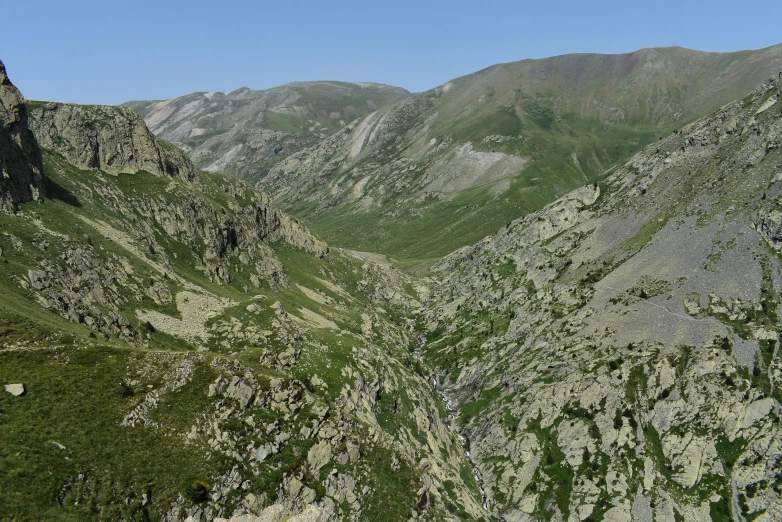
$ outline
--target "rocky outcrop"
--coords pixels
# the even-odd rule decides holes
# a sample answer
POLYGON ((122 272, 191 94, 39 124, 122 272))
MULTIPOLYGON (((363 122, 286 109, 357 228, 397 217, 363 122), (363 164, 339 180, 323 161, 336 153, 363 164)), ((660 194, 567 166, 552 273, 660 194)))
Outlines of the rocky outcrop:
POLYGON ((6 392, 16 397, 23 395, 25 392, 25 386, 21 383, 13 383, 11 384, 5 384, 4 388, 6 392))
POLYGON ((187 181, 194 180, 197 170, 185 153, 173 145, 158 139, 149 130, 140 116, 128 108, 111 106, 36 102, 30 104, 30 126, 37 137, 40 145, 63 155, 69 162, 82 168, 100 170, 111 173, 133 173, 143 170, 156 174, 174 177, 187 181))
POLYGON ((275 504, 266 508, 258 515, 241 515, 232 517, 229 519, 217 518, 214 522, 328 522, 335 519, 336 515, 332 506, 324 507, 310 504, 301 513, 291 514, 282 504, 275 504))
POLYGON ((0 212, 14 212, 18 204, 41 199, 45 194, 45 183, 41 154, 33 134, 28 127, 28 116, 23 96, 7 77, 4 64, 0 60, 0 212))

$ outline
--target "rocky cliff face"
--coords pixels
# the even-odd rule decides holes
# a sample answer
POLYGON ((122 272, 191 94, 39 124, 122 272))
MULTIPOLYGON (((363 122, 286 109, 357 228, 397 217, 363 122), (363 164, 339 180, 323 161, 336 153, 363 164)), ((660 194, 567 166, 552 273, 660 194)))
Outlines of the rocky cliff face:
POLYGON ((778 354, 782 265, 778 255, 779 207, 782 196, 782 76, 776 76, 748 96, 646 148, 605 181, 579 189, 478 243, 443 259, 440 268, 443 280, 433 305, 424 315, 429 333, 422 357, 436 368, 437 385, 458 417, 484 484, 493 516, 507 521, 558 520, 774 520, 782 517, 782 433, 778 422, 782 368, 778 354))
POLYGON ((11 82, 7 76, 4 64, 0 60, 0 210, 4 212, 13 212, 18 204, 41 199, 45 194, 45 184, 41 154, 33 134, 29 129, 27 111, 22 95, 11 82))
POLYGON ((180 149, 155 137, 149 130, 142 119, 132 110, 120 107, 35 102, 29 104, 30 126, 42 146, 61 154, 71 163, 83 168, 101 170, 111 173, 134 173, 143 169, 155 174, 173 177, 188 181, 196 177, 196 169, 190 160, 180 149))

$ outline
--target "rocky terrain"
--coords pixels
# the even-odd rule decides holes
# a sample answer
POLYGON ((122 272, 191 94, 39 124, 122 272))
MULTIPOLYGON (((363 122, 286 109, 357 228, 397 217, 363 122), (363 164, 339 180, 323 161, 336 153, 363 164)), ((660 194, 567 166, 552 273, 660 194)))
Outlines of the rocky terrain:
POLYGON ((190 160, 181 150, 169 143, 158 139, 151 133, 137 113, 127 108, 103 106, 90 106, 56 103, 33 103, 29 105, 30 119, 29 125, 39 142, 40 146, 53 150, 62 155, 72 164, 82 168, 101 170, 108 173, 134 173, 141 170, 157 174, 163 174, 189 181, 195 177, 196 169, 190 160))
POLYGON ((293 154, 316 144, 351 123, 410 95, 405 89, 372 83, 318 82, 297 82, 266 90, 255 90, 244 87, 229 93, 201 92, 162 101, 133 101, 125 104, 143 116, 152 131, 164 139, 175 142, 186 150, 198 167, 205 170, 232 174, 253 183, 264 177, 272 166, 293 154))
POLYGON ((652 144, 603 181, 582 187, 474 245, 444 258, 436 268, 442 281, 419 327, 428 334, 421 358, 434 368, 437 386, 468 440, 493 517, 509 521, 556 520, 778 520, 782 515, 782 456, 780 424, 779 300, 782 283, 779 235, 782 195, 782 74, 766 82, 748 96, 652 144))
POLYGON ((782 45, 766 49, 726 54, 701 52, 680 48, 646 49, 622 55, 577 54, 497 65, 405 99, 352 124, 314 147, 293 155, 274 166, 256 185, 271 195, 282 208, 301 218, 326 240, 355 249, 381 252, 403 261, 440 257, 462 246, 471 244, 516 218, 537 209, 569 191, 602 178, 644 146, 743 95, 782 67, 782 45))
MULTIPOLYGON (((193 172, 189 161, 155 138, 127 108, 32 103, 31 121, 43 150, 30 140, 28 160, 42 157, 48 191, 40 203, 17 201, 16 209, 0 216, 0 380, 4 385, 0 407, 0 515, 10 519, 211 521, 220 518, 239 520, 444 520, 484 518, 480 495, 457 433, 448 426, 444 409, 409 350, 415 340, 407 319, 428 295, 428 285, 413 282, 389 266, 372 263, 328 246, 244 182, 218 174, 193 172)), ((36 166, 7 165, 12 188, 36 166)), ((21 118, 14 129, 19 136, 30 137, 21 118)))
MULTIPOLYGON (((126 108, 27 102, 3 79, 4 130, 16 148, 3 147, 5 204, 0 217, 0 502, 0 516, 12 520, 310 521, 342 520, 667 521, 768 521, 782 519, 782 456, 780 422, 779 302, 782 285, 782 74, 759 79, 746 95, 686 125, 677 116, 675 128, 599 177, 577 155, 564 158, 584 171, 579 187, 557 198, 540 196, 538 210, 505 222, 493 234, 435 261, 425 277, 408 275, 382 254, 331 247, 245 181, 196 169, 186 154, 157 138, 126 108), (33 180, 39 191, 19 192, 33 180)), ((384 163, 379 150, 407 151, 408 116, 424 114, 435 129, 436 109, 468 83, 409 97, 325 138, 319 145, 280 163, 269 173, 299 189, 279 192, 304 210, 311 198, 325 214, 331 206, 314 194, 334 176, 362 170, 362 183, 347 189, 364 213, 362 250, 383 227, 372 206, 399 213, 400 230, 412 226, 372 183, 384 163)), ((559 57, 537 75, 577 79, 598 100, 598 89, 581 74, 618 67, 625 86, 642 81, 661 97, 649 112, 665 122, 671 108, 705 112, 715 100, 678 97, 652 81, 672 56, 685 56, 692 83, 682 90, 692 94, 717 60, 736 80, 780 52, 775 49, 726 56, 654 50, 607 58, 559 57)), ((503 152, 509 134, 490 134, 494 149, 472 140, 435 141, 441 156, 409 179, 429 187, 419 203, 497 183, 515 169, 530 170, 541 157, 503 152)), ((418 253, 451 230, 434 219, 416 247, 418 253)), ((710 98, 731 97, 737 84, 724 75, 721 85, 710 79, 710 98)), ((480 78, 523 66, 511 63, 476 74, 480 78)), ((625 117, 638 109, 632 89, 625 100, 625 117)), ((576 112, 574 99, 563 95, 558 103, 576 112)))

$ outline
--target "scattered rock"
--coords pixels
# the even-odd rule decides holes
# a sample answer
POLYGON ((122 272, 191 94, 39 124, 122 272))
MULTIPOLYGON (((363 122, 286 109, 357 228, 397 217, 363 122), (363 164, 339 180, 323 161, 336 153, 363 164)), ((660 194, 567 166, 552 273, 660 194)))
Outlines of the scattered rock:
POLYGON ((26 390, 22 383, 15 383, 11 384, 6 384, 4 387, 6 392, 7 392, 14 396, 20 396, 24 394, 26 390))

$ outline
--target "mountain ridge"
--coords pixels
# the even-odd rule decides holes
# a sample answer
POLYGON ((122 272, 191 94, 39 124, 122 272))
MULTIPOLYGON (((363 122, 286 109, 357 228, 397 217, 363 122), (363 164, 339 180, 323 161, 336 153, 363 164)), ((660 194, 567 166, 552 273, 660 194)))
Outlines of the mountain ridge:
MULTIPOLYGON (((331 248, 303 224, 278 209, 270 197, 237 178, 204 171, 189 172, 187 155, 156 137, 128 109, 28 102, 0 119, 28 112, 39 143, 8 174, 13 182, 27 177, 37 149, 45 172, 46 197, 29 198, 0 213, 0 381, 7 384, 0 408, 0 513, 22 519, 167 520, 171 522, 323 520, 502 520, 509 522, 620 520, 775 520, 782 517, 782 362, 779 358, 782 279, 782 73, 776 71, 738 99, 665 134, 595 178, 585 158, 540 137, 579 129, 563 107, 583 108, 578 97, 547 108, 551 93, 519 95, 513 82, 496 82, 494 94, 470 82, 412 96, 353 122, 269 169, 287 183, 291 202, 326 187, 333 200, 316 199, 318 212, 347 200, 361 211, 365 230, 379 225, 368 211, 382 205, 388 218, 405 219, 405 210, 478 189, 504 183, 516 167, 529 174, 550 151, 564 151, 579 187, 546 201, 471 245, 462 246, 431 264, 429 277, 407 275, 381 254, 331 248), (522 122, 521 133, 496 134, 475 122, 499 112, 480 104, 508 95, 515 102, 500 125, 522 122), (406 191, 392 206, 383 197, 394 190, 406 191), (393 173, 377 191, 377 174, 393 173), (167 151, 175 170, 157 160, 167 151)), ((672 91, 647 81, 649 95, 639 109, 669 119, 688 106, 672 91)), ((624 134, 632 107, 589 104, 597 126, 624 134)), ((429 221, 421 232, 452 246, 444 221, 429 221)), ((476 199, 459 213, 479 234, 476 199)), ((748 62, 738 61, 719 70, 739 71, 748 62)), ((659 53, 646 66, 660 71, 659 53)), ((596 83, 590 93, 613 90, 596 83)))
POLYGON ((254 90, 244 86, 229 93, 201 92, 155 102, 139 101, 127 102, 123 105, 134 109, 145 118, 152 131, 167 140, 180 143, 192 155, 198 167, 212 171, 225 171, 251 181, 263 175, 269 167, 294 152, 311 145, 355 119, 408 95, 408 91, 397 87, 371 83, 328 81, 294 82, 264 90, 254 90))
POLYGON ((685 123, 726 104, 782 68, 782 45, 765 49, 725 54, 696 52, 683 49, 653 49, 620 55, 573 55, 500 65, 459 78, 426 92, 417 94, 349 126, 315 146, 281 160, 256 184, 323 236, 352 249, 393 252, 400 260, 437 257, 489 234, 507 222, 541 206, 581 184, 597 180, 637 150, 685 123), (369 220, 376 225, 369 230, 361 225, 369 220))

